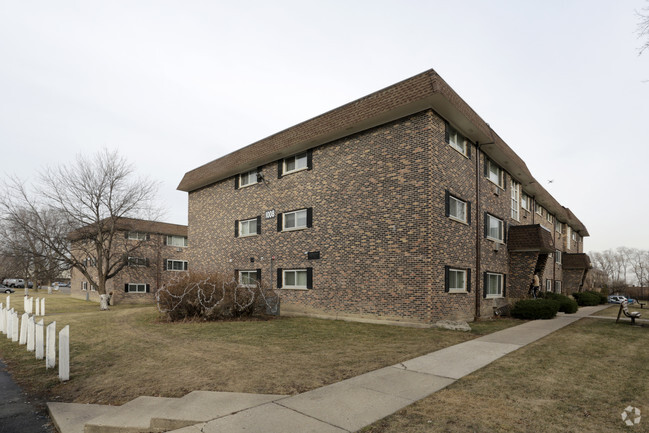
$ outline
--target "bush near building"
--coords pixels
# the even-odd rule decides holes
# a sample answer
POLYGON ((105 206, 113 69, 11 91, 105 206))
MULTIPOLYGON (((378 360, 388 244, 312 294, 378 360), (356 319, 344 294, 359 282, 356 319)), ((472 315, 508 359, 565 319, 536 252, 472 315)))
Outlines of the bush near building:
POLYGON ((560 302, 555 300, 547 299, 529 299, 517 301, 511 312, 512 317, 525 320, 550 319, 556 316, 560 306, 560 302))
POLYGON ((559 311, 568 314, 572 314, 578 312, 578 303, 574 300, 564 295, 550 292, 546 292, 543 294, 543 298, 558 301, 560 305, 559 306, 559 311))

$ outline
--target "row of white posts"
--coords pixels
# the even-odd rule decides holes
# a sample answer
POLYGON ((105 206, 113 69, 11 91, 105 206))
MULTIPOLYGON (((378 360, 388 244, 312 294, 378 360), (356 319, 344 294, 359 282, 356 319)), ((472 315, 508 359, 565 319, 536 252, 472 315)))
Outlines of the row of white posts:
MULTIPOLYGON (((45 298, 36 298, 25 296, 24 299, 24 311, 30 315, 39 316, 45 316, 45 298), (34 307, 34 300, 35 302, 35 310, 34 307)), ((9 309, 9 303, 7 307, 9 309)), ((6 297, 9 299, 9 296, 6 297)))
MULTIPOLYGON (((20 319, 17 313, 11 306, 10 296, 6 296, 6 308, 0 302, 0 331, 9 339, 22 345, 26 345, 27 350, 35 353, 35 358, 39 360, 45 359, 46 369, 54 368, 56 364, 56 322, 51 323, 45 327, 43 320, 35 322, 35 315, 44 315, 44 298, 40 300, 42 304, 39 309, 37 300, 36 314, 31 314, 27 311, 34 311, 25 308, 25 312, 20 319)), ((69 380, 69 371, 70 367, 69 356, 69 326, 65 326, 59 333, 59 379, 63 381, 69 380)), ((29 302, 25 296, 25 306, 33 305, 33 297, 29 302)))

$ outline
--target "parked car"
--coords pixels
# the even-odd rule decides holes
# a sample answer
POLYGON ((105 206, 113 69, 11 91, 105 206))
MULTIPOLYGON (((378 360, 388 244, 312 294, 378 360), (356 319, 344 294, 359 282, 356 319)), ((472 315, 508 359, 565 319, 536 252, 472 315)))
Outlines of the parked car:
POLYGON ((636 300, 632 298, 627 298, 628 304, 632 304, 636 302, 636 300))
POLYGON ((9 278, 11 279, 7 279, 3 280, 2 284, 5 286, 12 288, 17 287, 24 287, 24 281, 25 280, 21 279, 9 278))
POLYGON ((6 293, 8 294, 13 293, 16 291, 12 288, 8 287, 3 284, 0 284, 0 292, 2 293, 6 293))
POLYGON ((626 301, 626 297, 618 295, 610 295, 612 296, 608 296, 608 302, 610 303, 621 304, 625 299, 626 301))

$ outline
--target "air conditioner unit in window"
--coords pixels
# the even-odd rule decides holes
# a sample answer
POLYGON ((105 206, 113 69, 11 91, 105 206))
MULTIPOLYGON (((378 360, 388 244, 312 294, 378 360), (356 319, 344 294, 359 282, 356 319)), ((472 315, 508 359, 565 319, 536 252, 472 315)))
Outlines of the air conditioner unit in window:
POLYGON ((182 252, 182 248, 178 248, 177 247, 176 252, 182 252))
POLYGON ((493 242, 493 250, 494 252, 498 252, 500 248, 500 243, 496 242, 493 242))

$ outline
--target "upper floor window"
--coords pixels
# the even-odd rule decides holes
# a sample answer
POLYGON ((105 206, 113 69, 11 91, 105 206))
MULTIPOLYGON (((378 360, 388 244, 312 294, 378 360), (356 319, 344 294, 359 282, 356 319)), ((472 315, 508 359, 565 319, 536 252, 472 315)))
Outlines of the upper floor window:
POLYGON ((559 220, 555 220, 555 228, 556 232, 561 233, 563 233, 563 225, 559 220))
POLYGON ((573 241, 577 241, 577 234, 573 229, 571 236, 573 241))
POLYGON ((138 283, 126 283, 125 286, 125 292, 130 293, 145 293, 149 292, 149 286, 148 284, 138 283))
POLYGON ((446 131, 445 138, 447 143, 456 150, 465 156, 470 157, 470 150, 468 140, 461 134, 446 122, 446 131))
POLYGON ((560 250, 556 250, 555 253, 555 263, 560 264, 562 263, 562 253, 560 250))
POLYGON ((543 214, 543 208, 540 204, 536 203, 535 204, 535 210, 536 214, 540 215, 541 217, 543 214))
POLYGON ((238 187, 241 188, 255 184, 259 182, 259 177, 258 175, 259 171, 260 170, 256 169, 245 173, 238 174, 238 187))
POLYGON ((552 290, 552 280, 548 279, 546 279, 546 291, 551 292, 552 290))
POLYGON ((486 213, 485 216, 485 236, 489 239, 500 242, 504 242, 504 222, 500 219, 486 213))
POLYGON ((486 162, 485 173, 486 177, 492 182, 504 189, 505 185, 504 170, 492 161, 487 158, 486 162))
POLYGON ((496 298, 504 296, 504 274, 486 272, 484 284, 485 288, 484 297, 487 298, 496 298))
POLYGON ((188 269, 188 263, 187 261, 168 259, 166 260, 165 261, 165 270, 174 271, 187 271, 188 269))
POLYGON ((521 196, 521 207, 526 210, 530 212, 532 211, 532 200, 530 196, 523 192, 521 196))
POLYGON ((446 216, 458 221, 470 224, 470 203, 469 203, 451 195, 447 190, 446 192, 446 216))
POLYGON ((167 236, 166 237, 166 244, 171 246, 180 247, 187 247, 188 244, 187 237, 185 236, 169 235, 167 236))
POLYGON ((148 260, 147 258, 137 257, 128 257, 128 266, 135 267, 144 267, 148 266, 148 260))
POLYGON ((297 230, 312 227, 312 208, 307 208, 294 211, 282 213, 278 214, 278 231, 286 231, 297 230))
POLYGON ((130 240, 149 240, 150 238, 148 233, 141 232, 135 231, 128 231, 126 237, 130 240))
POLYGON ((546 219, 548 222, 552 222, 553 221, 553 217, 551 213, 546 211, 546 219))
POLYGON ((240 220, 235 221, 235 237, 244 237, 256 235, 261 234, 261 216, 246 220, 238 221, 240 220))
POLYGON ((520 184, 512 179, 511 192, 511 218, 519 222, 519 217, 520 195, 520 184))
POLYGON ((562 289, 562 282, 560 280, 556 280, 554 285, 555 293, 561 293, 562 289))

